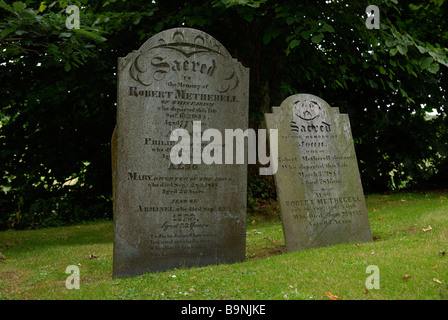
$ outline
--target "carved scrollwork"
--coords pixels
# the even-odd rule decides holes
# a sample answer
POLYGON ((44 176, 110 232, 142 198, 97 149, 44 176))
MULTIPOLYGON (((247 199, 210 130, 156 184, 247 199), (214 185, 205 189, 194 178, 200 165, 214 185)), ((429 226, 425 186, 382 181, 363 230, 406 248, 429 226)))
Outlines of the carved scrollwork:
POLYGON ((222 93, 228 92, 237 88, 240 82, 238 69, 236 68, 235 63, 228 55, 217 41, 212 38, 201 34, 193 33, 185 33, 181 31, 174 31, 169 37, 161 35, 159 40, 155 41, 156 45, 146 48, 142 53, 138 54, 132 62, 129 70, 131 78, 145 86, 150 86, 156 81, 162 81, 170 73, 177 72, 183 75, 191 75, 195 74, 200 77, 214 77, 216 81, 213 81, 215 91, 222 93))
POLYGON ((296 116, 301 119, 307 121, 311 121, 321 116, 322 116, 323 111, 319 103, 315 101, 309 100, 299 100, 293 103, 293 111, 296 116))
POLYGON ((313 100, 297 100, 292 104, 294 119, 290 123, 291 132, 296 134, 301 133, 312 133, 327 132, 327 133, 331 131, 331 124, 325 122, 327 115, 325 111, 317 101, 313 100))

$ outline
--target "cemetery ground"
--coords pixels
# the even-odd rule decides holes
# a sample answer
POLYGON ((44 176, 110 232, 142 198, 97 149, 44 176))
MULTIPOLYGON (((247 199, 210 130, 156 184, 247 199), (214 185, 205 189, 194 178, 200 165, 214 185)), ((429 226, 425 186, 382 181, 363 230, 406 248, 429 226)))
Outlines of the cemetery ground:
POLYGON ((374 241, 366 243, 349 243, 286 253, 282 228, 275 203, 261 202, 255 207, 257 212, 248 212, 247 228, 246 260, 240 263, 214 265, 196 268, 175 269, 163 272, 149 273, 134 278, 112 279, 113 224, 110 220, 63 227, 19 231, 13 230, 0 232, 0 290, 0 299, 127 299, 193 299, 200 300, 239 299, 290 300, 294 299, 389 300, 448 299, 448 232, 448 190, 438 192, 374 194, 366 196, 368 214, 374 241), (80 278, 79 289, 66 289, 66 279, 71 275, 65 272, 69 265, 78 266, 80 278), (377 288, 366 289, 366 281, 373 273, 365 271, 371 265, 378 267, 377 288))

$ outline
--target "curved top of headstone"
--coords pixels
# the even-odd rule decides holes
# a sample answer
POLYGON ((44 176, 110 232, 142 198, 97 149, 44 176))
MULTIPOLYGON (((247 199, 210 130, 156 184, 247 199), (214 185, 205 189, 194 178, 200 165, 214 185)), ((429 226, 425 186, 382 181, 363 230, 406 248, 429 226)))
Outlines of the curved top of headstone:
MULTIPOLYGON (((266 113, 264 117, 278 121, 290 121, 291 131, 294 134, 298 134, 300 128, 298 124, 306 126, 311 125, 310 130, 314 130, 312 126, 318 126, 322 125, 327 126, 333 125, 333 131, 339 128, 344 135, 344 137, 351 140, 351 131, 349 121, 349 115, 345 113, 341 114, 339 108, 330 106, 326 101, 319 97, 311 94, 300 93, 292 95, 283 100, 280 106, 272 107, 272 113, 266 113)), ((330 135, 332 139, 335 135, 330 135)))
POLYGON ((125 65, 130 61, 135 54, 144 54, 151 50, 166 49, 172 49, 182 54, 187 58, 188 58, 195 54, 208 52, 218 54, 226 58, 232 58, 230 54, 224 46, 217 40, 215 38, 204 32, 193 28, 180 28, 174 28, 163 31, 153 36, 149 39, 137 50, 135 50, 124 58, 126 61, 125 65))
POLYGON ((299 118, 306 121, 310 121, 321 118, 325 117, 328 110, 332 110, 338 114, 340 109, 337 107, 331 107, 326 101, 319 97, 311 94, 306 94, 302 93, 300 94, 295 94, 288 97, 281 103, 280 107, 273 107, 272 109, 273 113, 279 113, 281 108, 285 108, 288 106, 292 107, 292 112, 299 118))

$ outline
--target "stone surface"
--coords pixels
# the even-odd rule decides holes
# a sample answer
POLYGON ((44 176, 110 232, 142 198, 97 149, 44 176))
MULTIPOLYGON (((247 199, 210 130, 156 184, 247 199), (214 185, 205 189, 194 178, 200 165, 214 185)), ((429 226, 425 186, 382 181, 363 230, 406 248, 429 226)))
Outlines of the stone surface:
POLYGON ((278 172, 274 175, 287 250, 292 251, 308 248, 325 246, 345 242, 358 242, 371 241, 372 237, 358 167, 352 136, 348 115, 339 113, 339 109, 332 107, 319 97, 307 94, 297 94, 289 97, 283 101, 280 107, 273 107, 273 113, 265 114, 267 128, 278 129, 278 172))
POLYGON ((221 263, 229 263, 244 260, 245 252, 247 164, 206 164, 201 161, 200 147, 207 146, 208 142, 199 143, 199 155, 192 146, 190 164, 173 164, 170 158, 171 149, 179 142, 170 140, 171 131, 180 128, 185 129, 192 135, 194 120, 201 130, 192 137, 190 144, 201 140, 202 132, 209 128, 217 129, 224 134, 225 129, 248 129, 248 99, 249 71, 236 61, 218 41, 204 32, 187 28, 177 28, 164 31, 147 40, 139 49, 118 60, 118 76, 117 126, 112 139, 114 212, 114 238, 113 277, 131 276, 153 271, 221 263))

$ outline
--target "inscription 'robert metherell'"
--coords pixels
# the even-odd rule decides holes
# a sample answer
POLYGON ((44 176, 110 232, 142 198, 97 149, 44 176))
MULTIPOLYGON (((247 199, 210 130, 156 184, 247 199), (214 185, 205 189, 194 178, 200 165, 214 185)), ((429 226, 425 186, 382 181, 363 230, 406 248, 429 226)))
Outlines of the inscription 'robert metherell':
POLYGON ((189 100, 212 101, 217 101, 228 102, 233 103, 238 101, 236 96, 228 95, 212 94, 208 94, 192 92, 188 92, 184 89, 175 89, 175 91, 164 91, 150 90, 140 89, 134 86, 129 86, 129 96, 142 97, 146 97, 166 99, 174 99, 189 100))

